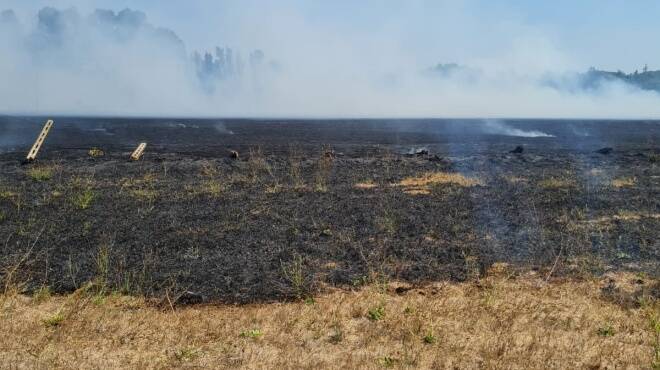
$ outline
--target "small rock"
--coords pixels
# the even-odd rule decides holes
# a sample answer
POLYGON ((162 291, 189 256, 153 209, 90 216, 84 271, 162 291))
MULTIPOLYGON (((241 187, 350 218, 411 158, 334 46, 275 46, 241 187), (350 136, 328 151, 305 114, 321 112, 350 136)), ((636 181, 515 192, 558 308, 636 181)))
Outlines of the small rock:
POLYGON ((522 154, 524 151, 524 147, 520 146, 517 146, 517 147, 510 151, 510 153, 515 154, 522 154))
POLYGON ((433 155, 428 158, 429 161, 434 162, 440 162, 444 159, 443 158, 437 155, 433 155))
POLYGON ((412 148, 412 149, 408 151, 407 155, 410 156, 415 156, 420 157, 427 156, 429 155, 429 151, 427 148, 423 147, 424 148, 412 148))
POLYGON ((404 294, 412 289, 412 287, 408 286, 400 286, 395 288, 395 293, 399 295, 403 295, 404 294))
POLYGON ((182 304, 183 305, 188 305, 199 304, 203 303, 206 299, 203 295, 193 292, 189 291, 185 291, 178 296, 173 303, 176 305, 182 304))
POLYGON ((616 285, 616 281, 613 279, 609 278, 606 285, 605 286, 601 288, 601 293, 604 295, 608 296, 612 296, 618 289, 616 285))
POLYGON ((604 147, 606 148, 602 148, 596 151, 596 153, 604 155, 608 155, 612 153, 614 150, 613 148, 609 147, 604 147))

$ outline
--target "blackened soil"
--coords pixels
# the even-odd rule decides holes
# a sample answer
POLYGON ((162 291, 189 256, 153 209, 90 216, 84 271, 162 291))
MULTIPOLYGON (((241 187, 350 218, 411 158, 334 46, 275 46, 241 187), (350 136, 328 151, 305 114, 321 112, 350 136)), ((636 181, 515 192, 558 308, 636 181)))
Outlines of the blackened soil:
POLYGON ((58 118, 35 164, 20 164, 42 124, 41 118, 0 117, 0 275, 3 285, 22 283, 27 291, 45 285, 59 292, 72 291, 90 281, 130 293, 153 295, 190 291, 212 301, 246 302, 303 297, 330 285, 349 288, 378 280, 395 279, 420 284, 432 281, 475 279, 496 262, 507 262, 519 271, 534 270, 541 274, 590 276, 618 268, 657 276, 660 269, 660 155, 659 150, 660 126, 657 122, 591 121, 505 121, 495 124, 477 120, 361 121, 211 120, 139 120, 58 118), (142 140, 150 146, 141 162, 127 162, 130 151, 142 140), (428 183, 419 180, 429 173, 453 180, 428 183), (553 137, 513 137, 521 131, 545 133, 553 137), (92 158, 87 153, 92 146, 104 150, 104 157, 92 158), (595 152, 605 146, 614 149, 608 155, 595 152), (239 151, 240 160, 229 159, 230 150, 239 151), (510 153, 519 145, 523 153, 510 153))

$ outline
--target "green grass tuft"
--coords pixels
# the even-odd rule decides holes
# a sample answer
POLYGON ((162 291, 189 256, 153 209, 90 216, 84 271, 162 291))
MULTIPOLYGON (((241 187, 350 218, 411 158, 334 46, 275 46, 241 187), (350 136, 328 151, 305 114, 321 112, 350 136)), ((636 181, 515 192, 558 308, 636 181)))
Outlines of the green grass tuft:
POLYGON ((240 333, 240 337, 245 338, 257 339, 262 337, 263 336, 263 332, 261 330, 257 329, 253 329, 251 330, 247 330, 240 333))
POLYGON ((77 194, 73 197, 72 201, 75 207, 82 210, 88 209, 91 205, 95 197, 94 191, 90 189, 84 189, 81 193, 77 194))
POLYGON ((368 311, 367 316, 370 320, 375 321, 379 321, 383 319, 385 315, 385 310, 383 306, 379 306, 374 308, 373 308, 368 311))
POLYGON ((43 324, 47 327, 56 327, 60 326, 63 322, 65 318, 63 314, 59 312, 42 320, 43 324))
POLYGON ((27 174, 32 180, 41 182, 50 180, 53 176, 53 168, 42 166, 37 167, 33 167, 28 169, 27 174))
POLYGON ((614 336, 615 332, 613 327, 609 324, 605 325, 605 326, 598 328, 597 333, 599 336, 608 337, 614 336))

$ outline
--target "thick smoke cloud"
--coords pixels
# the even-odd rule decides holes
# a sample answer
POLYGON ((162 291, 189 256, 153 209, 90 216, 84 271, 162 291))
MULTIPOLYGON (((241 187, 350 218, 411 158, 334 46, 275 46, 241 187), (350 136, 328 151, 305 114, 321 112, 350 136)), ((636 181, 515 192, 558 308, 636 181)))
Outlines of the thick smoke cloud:
MULTIPOLYGON (((579 74, 570 71, 573 65, 569 57, 541 35, 517 26, 501 32, 512 34, 532 34, 507 43, 487 57, 463 57, 464 65, 450 63, 459 45, 445 35, 440 41, 448 44, 446 54, 436 50, 433 64, 427 55, 416 55, 404 47, 415 40, 396 38, 401 34, 396 27, 372 33, 325 23, 316 23, 290 8, 276 12, 260 9, 267 16, 238 19, 242 27, 235 27, 240 48, 223 46, 222 34, 208 50, 190 50, 174 31, 152 24, 145 13, 132 10, 97 10, 84 14, 74 8, 59 9, 47 7, 23 19, 11 10, 0 12, 0 113, 108 115, 286 117, 468 117, 647 118, 660 116, 660 95, 617 80, 606 80, 585 89, 579 74)), ((470 34, 456 39, 477 38, 482 30, 475 19, 471 19, 458 8, 437 21, 447 20, 449 28, 455 21, 475 25, 470 34)))

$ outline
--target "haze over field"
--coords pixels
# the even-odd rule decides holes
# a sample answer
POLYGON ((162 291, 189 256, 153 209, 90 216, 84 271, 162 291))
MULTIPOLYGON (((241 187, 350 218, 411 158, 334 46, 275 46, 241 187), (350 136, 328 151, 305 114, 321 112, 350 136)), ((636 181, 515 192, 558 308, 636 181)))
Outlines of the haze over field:
POLYGON ((631 3, 612 0, 559 1, 543 5, 514 0, 494 2, 482 0, 446 1, 275 1, 239 0, 166 2, 152 0, 40 1, 2 0, 0 8, 0 42, 0 113, 110 115, 198 116, 377 117, 495 117, 608 118, 660 118, 660 94, 646 80, 656 77, 651 73, 626 77, 584 73, 591 67, 631 72, 660 66, 660 48, 654 38, 660 29, 653 16, 660 13, 660 4, 650 0, 631 3))

